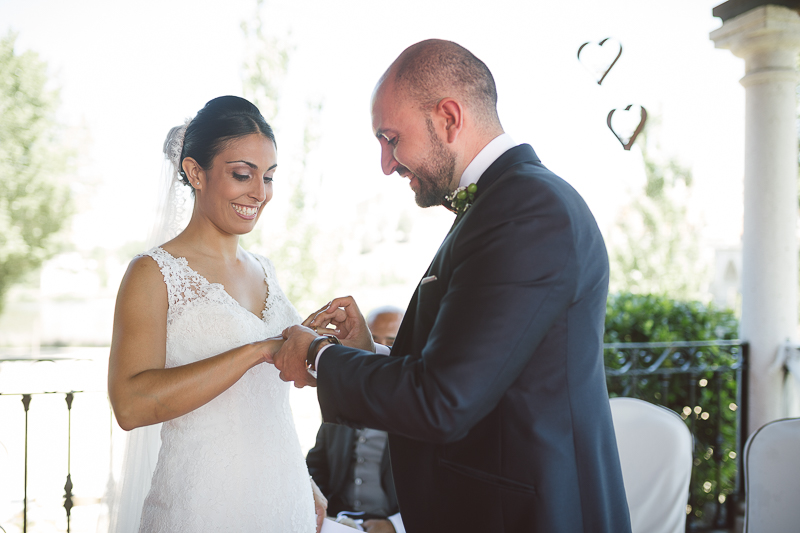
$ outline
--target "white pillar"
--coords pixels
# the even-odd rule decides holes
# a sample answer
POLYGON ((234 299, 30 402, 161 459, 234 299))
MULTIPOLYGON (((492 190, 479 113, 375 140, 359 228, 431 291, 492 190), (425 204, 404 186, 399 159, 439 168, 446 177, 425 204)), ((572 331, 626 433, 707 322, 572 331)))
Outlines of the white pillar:
POLYGON ((710 35, 717 48, 729 49, 735 55, 745 60, 745 75, 741 82, 746 91, 744 214, 741 339, 750 342, 750 388, 748 428, 751 433, 768 422, 783 416, 782 370, 772 368, 779 345, 787 339, 794 340, 798 323, 797 177, 798 139, 796 127, 797 109, 795 94, 797 82, 796 53, 800 46, 800 15, 794 10, 773 5, 764 5, 728 20, 710 35))

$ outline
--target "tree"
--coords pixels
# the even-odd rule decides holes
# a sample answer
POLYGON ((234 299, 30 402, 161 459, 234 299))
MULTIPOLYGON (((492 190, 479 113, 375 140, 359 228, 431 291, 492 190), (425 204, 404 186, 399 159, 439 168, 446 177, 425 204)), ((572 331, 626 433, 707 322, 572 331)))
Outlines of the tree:
POLYGON ((642 152, 646 181, 642 195, 637 196, 623 212, 612 235, 610 250, 612 292, 625 291, 640 294, 667 294, 676 299, 706 299, 705 284, 707 280, 706 266, 702 262, 698 239, 699 227, 689 219, 687 206, 692 184, 692 173, 674 158, 660 160, 648 147, 648 136, 643 134, 637 142, 642 152))
MULTIPOLYGON (((319 102, 307 102, 300 159, 287 165, 282 163, 281 168, 290 168, 290 172, 282 171, 283 183, 287 183, 289 200, 283 228, 272 226, 265 230, 259 228, 244 239, 248 246, 269 250, 269 255, 275 263, 284 291, 291 302, 302 311, 310 312, 328 299, 334 288, 333 284, 336 277, 333 264, 328 264, 324 277, 320 272, 314 251, 323 248, 314 246, 324 239, 327 254, 335 255, 341 246, 335 237, 328 235, 323 238, 315 224, 316 199, 313 193, 319 187, 319 180, 314 180, 309 171, 309 156, 317 147, 319 136, 317 131, 322 107, 319 102)), ((292 48, 286 37, 281 38, 266 32, 262 17, 265 9, 265 0, 256 0, 256 14, 241 25, 247 44, 247 58, 244 63, 244 93, 260 110, 277 131, 280 124, 279 114, 282 86, 287 74, 292 48)))
POLYGON ((11 33, 0 40, 0 311, 9 288, 29 273, 37 269, 60 248, 58 238, 73 211, 69 188, 58 178, 66 173, 67 154, 59 140, 60 128, 55 116, 58 103, 58 92, 47 87, 47 66, 34 51, 27 51, 19 54, 15 52, 16 35, 11 33))

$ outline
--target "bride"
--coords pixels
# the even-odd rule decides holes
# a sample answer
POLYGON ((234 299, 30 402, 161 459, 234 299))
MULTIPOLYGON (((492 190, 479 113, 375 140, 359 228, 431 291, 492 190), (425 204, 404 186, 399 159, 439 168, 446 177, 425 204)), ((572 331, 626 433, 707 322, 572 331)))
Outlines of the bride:
POLYGON ((273 194, 272 180, 278 165, 273 131, 253 104, 239 97, 225 96, 209 101, 185 127, 173 128, 164 147, 182 183, 193 189, 194 207, 188 227, 175 238, 133 259, 121 283, 116 304, 108 376, 109 396, 117 422, 125 430, 162 423, 161 446, 151 484, 140 513, 141 523, 132 529, 145 532, 202 532, 206 531, 313 532, 320 527, 326 503, 308 475, 288 404, 289 386, 266 360, 283 342, 275 337, 285 328, 302 320, 279 286, 270 260, 247 252, 239 246, 239 236, 251 231, 273 194))

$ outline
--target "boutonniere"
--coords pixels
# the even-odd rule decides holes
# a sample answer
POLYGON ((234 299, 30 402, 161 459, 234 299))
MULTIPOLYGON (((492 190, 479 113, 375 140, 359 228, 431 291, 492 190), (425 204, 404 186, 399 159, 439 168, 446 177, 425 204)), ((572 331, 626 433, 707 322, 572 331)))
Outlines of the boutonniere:
POLYGON ((464 214, 471 206, 474 201, 477 188, 477 184, 473 183, 465 187, 459 187, 451 194, 446 197, 447 200, 455 211, 458 217, 464 214))

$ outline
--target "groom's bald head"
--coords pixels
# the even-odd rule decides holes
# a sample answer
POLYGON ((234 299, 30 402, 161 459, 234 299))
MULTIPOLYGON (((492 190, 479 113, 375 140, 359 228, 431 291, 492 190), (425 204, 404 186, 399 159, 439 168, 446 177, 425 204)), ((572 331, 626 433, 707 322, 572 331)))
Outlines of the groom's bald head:
POLYGON ((501 128, 496 108, 497 93, 493 76, 485 64, 465 48, 453 42, 435 39, 430 39, 415 44, 404 50, 379 80, 376 91, 386 82, 391 81, 396 96, 411 99, 422 112, 430 112, 440 100, 446 97, 455 98, 470 109, 476 122, 482 129, 491 130, 501 128))

